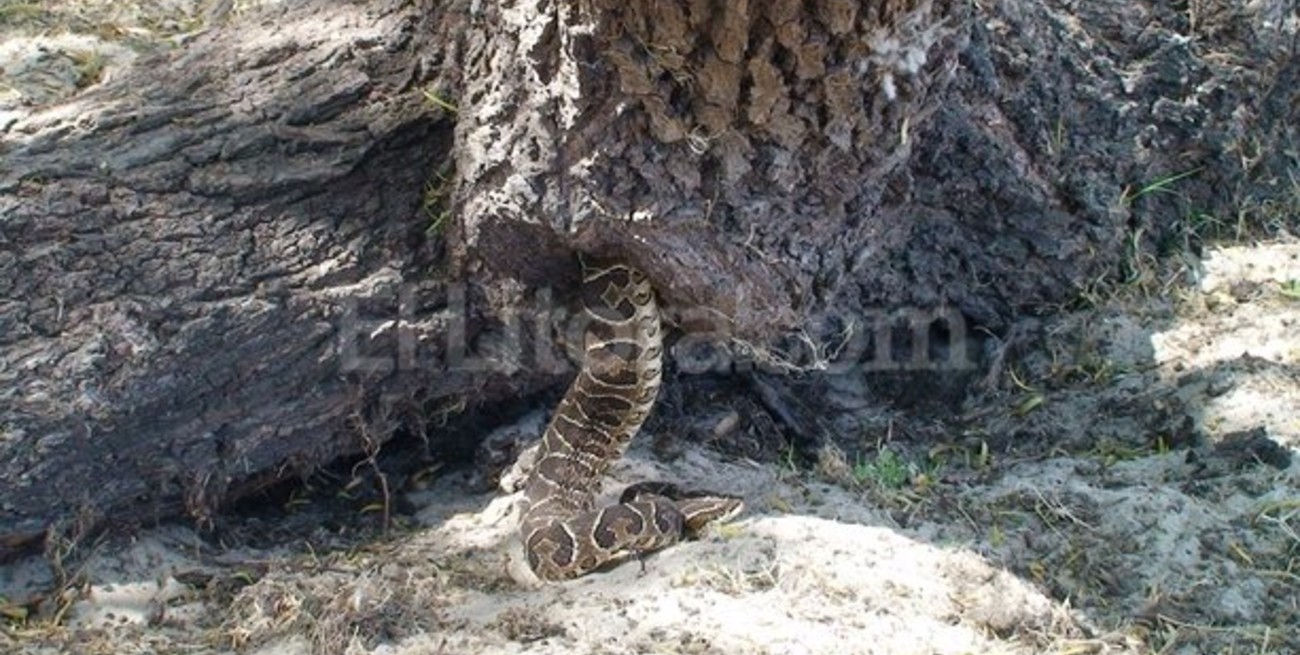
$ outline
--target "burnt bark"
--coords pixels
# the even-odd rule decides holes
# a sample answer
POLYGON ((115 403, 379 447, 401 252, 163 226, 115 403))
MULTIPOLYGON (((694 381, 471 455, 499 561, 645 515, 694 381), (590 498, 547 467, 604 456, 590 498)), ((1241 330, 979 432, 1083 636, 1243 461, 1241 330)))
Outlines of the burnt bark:
MULTIPOLYGON (((1195 2, 1179 11, 1164 3, 919 0, 730 2, 346 3, 304 0, 215 32, 64 104, 0 130, 0 512, 0 559, 49 531, 187 512, 201 519, 240 490, 367 448, 448 408, 506 403, 561 381, 565 367, 517 362, 516 319, 532 288, 572 286, 576 252, 625 257, 646 270, 683 328, 706 328, 759 350, 796 328, 813 343, 831 343, 851 319, 899 307, 955 310, 969 326, 1001 331, 1023 314, 1067 301, 1096 281, 1123 275, 1125 261, 1185 237, 1189 213, 1222 216, 1283 201, 1294 160, 1300 70, 1293 13, 1284 0, 1257 3, 1195 2), (434 230, 426 208, 441 173, 449 174, 450 218, 434 230), (1188 171, 1173 194, 1137 193, 1144 185, 1188 171), (498 365, 466 366, 464 351, 498 365)), ((544 326, 534 350, 552 349, 544 326)))

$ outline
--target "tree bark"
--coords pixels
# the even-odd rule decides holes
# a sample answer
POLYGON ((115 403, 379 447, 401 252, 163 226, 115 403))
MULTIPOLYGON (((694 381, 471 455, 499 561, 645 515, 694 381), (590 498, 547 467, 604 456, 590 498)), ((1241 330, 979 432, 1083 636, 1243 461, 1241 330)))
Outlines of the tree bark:
POLYGON ((1001 331, 1026 308, 1053 306, 1179 236, 1190 212, 1220 217, 1285 199, 1295 156, 1253 143, 1294 144, 1298 69, 1293 4, 1279 0, 1251 5, 1209 0, 1178 9, 1165 3, 918 0, 718 3, 592 0, 585 3, 506 3, 485 8, 467 54, 457 150, 463 223, 455 254, 533 281, 554 279, 574 249, 626 256, 647 270, 670 305, 708 309, 737 338, 760 341, 790 327, 812 328, 887 307, 954 307, 974 327, 1001 331), (1138 193, 1144 186, 1185 173, 1166 193, 1138 193))
MULTIPOLYGON (((203 519, 237 487, 303 471, 364 446, 356 426, 407 395, 453 399, 487 383, 474 377, 422 377, 396 369, 393 329, 375 332, 380 320, 395 317, 399 294, 424 305, 401 310, 410 316, 447 303, 448 281, 438 236, 425 236, 430 221, 421 205, 432 174, 450 154, 452 122, 423 98, 421 89, 435 82, 446 49, 436 40, 445 15, 428 3, 301 3, 200 38, 180 53, 141 65, 116 82, 12 126, 4 136, 0 191, 0 485, 0 559, 38 538, 53 524, 74 532, 107 520, 127 522, 174 514, 182 508, 203 519)), ((415 323, 399 327, 415 341, 435 331, 415 323)))
POLYGON ((85 530, 109 518, 137 520, 186 510, 200 520, 241 490, 383 442, 403 417, 410 429, 441 408, 505 403, 561 381, 564 366, 469 366, 461 355, 511 360, 520 304, 535 287, 571 288, 576 251, 625 257, 647 271, 683 328, 698 320, 737 343, 768 345, 793 328, 827 344, 855 318, 894 308, 954 308, 968 327, 1000 332, 1022 313, 1054 305, 1187 234, 1188 214, 1223 217, 1287 201, 1294 164, 1300 71, 1294 17, 1285 0, 1250 4, 1200 0, 1179 11, 1164 3, 919 0, 776 2, 390 2, 377 6, 304 0, 207 36, 59 107, 6 128, 0 183, 0 559, 50 530, 85 530), (425 210, 453 161, 446 238, 425 210), (1173 194, 1138 191, 1182 172, 1173 194))

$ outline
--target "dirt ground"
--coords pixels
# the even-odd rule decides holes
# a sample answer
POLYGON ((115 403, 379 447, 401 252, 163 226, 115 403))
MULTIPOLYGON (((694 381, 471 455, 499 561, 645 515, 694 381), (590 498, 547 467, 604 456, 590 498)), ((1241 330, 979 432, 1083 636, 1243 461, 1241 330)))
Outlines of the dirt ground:
MULTIPOLYGON (((630 480, 666 479, 745 495, 747 513, 703 538, 571 583, 540 585, 527 572, 516 535, 516 494, 467 492, 467 472, 434 470, 403 488, 395 504, 410 520, 386 536, 365 528, 381 508, 355 505, 355 517, 332 517, 295 492, 272 512, 248 513, 230 529, 202 535, 184 525, 164 525, 90 545, 51 544, 49 555, 0 567, 0 648, 17 653, 247 652, 252 653, 839 653, 1299 653, 1300 570, 1300 422, 1292 408, 1300 405, 1300 242, 1217 249, 1184 273, 1200 280, 1143 302, 1132 298, 1064 314, 1039 326, 1047 345, 1025 350, 1005 375, 1012 382, 967 407, 971 427, 944 446, 886 442, 873 458, 808 466, 737 461, 691 444, 673 462, 660 462, 643 439, 609 480, 611 492, 630 480)), ((513 429, 537 431, 541 416, 535 413, 513 429)))
MULTIPOLYGON (((0 566, 0 652, 13 653, 476 653, 1217 653, 1300 653, 1300 414, 1300 241, 1282 234, 1266 243, 1213 248, 1201 257, 1135 268, 1130 285, 1085 294, 1085 304, 1029 324, 1005 344, 1005 362, 954 419, 931 420, 948 438, 921 442, 894 437, 894 422, 926 422, 875 410, 860 422, 870 455, 837 458, 833 451, 819 463, 753 462, 689 444, 673 461, 660 461, 645 434, 608 481, 611 494, 632 480, 663 479, 745 495, 747 512, 699 540, 570 583, 539 585, 521 563, 515 494, 467 491, 468 472, 430 468, 393 493, 387 506, 355 500, 347 475, 326 492, 354 512, 350 518, 326 511, 306 488, 287 492, 271 510, 248 511, 215 533, 173 523, 84 544, 48 543, 45 555, 0 566), (376 517, 391 511, 398 526, 384 534, 376 517)), ((22 108, 98 80, 134 55, 83 31, 54 46, 36 31, 0 42, 6 61, 33 61, 31 69, 8 67, 0 92, 0 122, 22 108)), ((117 4, 119 33, 140 38, 139 48, 164 47, 242 7, 218 2, 164 8, 187 20, 153 24, 117 4)), ((0 17, 31 10, 27 3, 0 3, 0 17)), ((515 429, 539 430, 541 416, 534 413, 515 429)))

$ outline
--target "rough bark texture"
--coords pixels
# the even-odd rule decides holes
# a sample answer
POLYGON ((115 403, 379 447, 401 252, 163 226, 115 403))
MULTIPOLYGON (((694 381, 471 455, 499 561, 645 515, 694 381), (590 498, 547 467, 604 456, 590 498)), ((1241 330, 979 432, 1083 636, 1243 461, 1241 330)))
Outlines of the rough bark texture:
POLYGON ((626 257, 649 272, 665 301, 679 310, 698 306, 736 339, 759 342, 801 326, 818 342, 843 329, 846 317, 892 307, 956 307, 969 323, 1000 331, 1024 311, 1058 302, 1178 236, 1189 214, 1223 217, 1281 200, 1294 166, 1300 73, 1294 9, 1286 0, 1193 2, 1179 11, 1164 3, 919 0, 776 2, 632 1, 349 4, 304 0, 204 37, 105 86, 4 129, 0 173, 0 528, 0 558, 54 526, 172 514, 183 506, 200 519, 236 490, 386 440, 404 401, 426 413, 465 402, 492 407, 560 380, 553 368, 458 365, 449 346, 513 357, 512 314, 533 286, 571 287, 577 250, 626 257), (421 206, 429 181, 452 160, 456 167, 448 262, 421 206), (453 148, 451 118, 423 98, 421 89, 439 81, 439 94, 458 103, 453 148), (1136 194, 1143 185, 1189 170, 1172 194, 1136 194))
MULTIPOLYGON (((141 66, 116 83, 11 127, 4 135, 0 190, 0 480, 0 558, 55 523, 94 525, 177 513, 182 505, 197 517, 206 516, 234 485, 305 469, 364 447, 352 419, 364 419, 404 382, 392 373, 392 332, 354 334, 358 356, 389 354, 388 364, 350 372, 344 347, 352 301, 360 320, 395 316, 396 290, 405 282, 423 303, 445 303, 437 242, 426 237, 422 195, 430 173, 451 148, 450 123, 424 101, 419 90, 437 70, 436 14, 426 5, 301 4, 199 39, 183 53, 141 66)), ((428 379, 431 396, 462 394, 482 379, 428 379)))
POLYGON ((779 330, 891 307, 956 307, 973 326, 1002 330, 1023 309, 1059 302, 1120 268, 1135 241, 1141 254, 1171 237, 1191 211, 1220 217, 1285 193, 1293 154, 1252 146, 1251 139, 1294 144, 1297 68, 1294 17, 1285 1, 1256 3, 1196 2, 1178 10, 1164 3, 905 0, 874 2, 594 2, 584 3, 509 3, 486 9, 467 50, 458 154, 464 224, 456 254, 533 282, 555 278, 570 250, 622 254, 647 270, 672 305, 705 307, 724 317, 722 329, 745 338, 769 337, 779 330), (1127 202, 1144 185, 1191 170, 1169 193, 1127 202))

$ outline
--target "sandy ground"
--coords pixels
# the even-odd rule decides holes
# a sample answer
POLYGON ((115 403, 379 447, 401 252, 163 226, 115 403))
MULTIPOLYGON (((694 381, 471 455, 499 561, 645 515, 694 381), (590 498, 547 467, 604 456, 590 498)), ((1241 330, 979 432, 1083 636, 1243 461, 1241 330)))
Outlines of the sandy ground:
MULTIPOLYGON (((1300 444, 1300 301, 1291 282, 1300 278, 1300 243, 1214 250, 1194 272, 1200 284, 1179 289, 1177 302, 1109 305, 1065 315, 1044 326, 1053 344, 1088 343, 1085 368, 1045 349, 1023 355, 1010 393, 991 396, 973 411, 1000 416, 977 427, 1018 426, 1025 443, 1014 449, 966 448, 929 455, 891 445, 873 460, 835 468, 731 461, 694 445, 669 464, 637 446, 610 478, 611 493, 630 480, 666 479, 745 495, 747 513, 697 540, 571 583, 540 585, 522 565, 514 494, 466 492, 466 473, 450 472, 401 493, 414 521, 386 537, 347 532, 326 521, 278 533, 251 519, 240 539, 198 535, 189 527, 170 524, 83 548, 74 570, 60 570, 41 557, 0 568, 0 612, 9 617, 0 640, 5 653, 247 652, 252 653, 846 653, 1300 653, 1300 465, 1294 455, 1300 444), (1051 366, 1108 370, 1052 385, 1051 366), (1033 441, 1041 426, 1063 438, 1053 447, 1033 441), (1148 432, 1151 424, 1182 426, 1165 434, 1148 432)), ((537 415, 521 429, 537 430, 537 415)))

